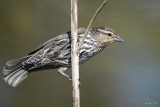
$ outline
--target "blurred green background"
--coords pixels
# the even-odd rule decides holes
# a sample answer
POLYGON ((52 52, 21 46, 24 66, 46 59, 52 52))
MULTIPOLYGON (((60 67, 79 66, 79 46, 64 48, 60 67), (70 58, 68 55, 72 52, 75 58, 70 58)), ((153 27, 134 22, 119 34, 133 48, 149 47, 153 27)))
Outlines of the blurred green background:
MULTIPOLYGON (((109 0, 106 6, 100 14, 93 25, 93 27, 100 26, 108 26, 115 30, 125 40, 125 44, 116 43, 108 47, 102 52, 84 64, 80 66, 81 90, 81 106, 84 107, 160 107, 160 0, 109 0)), ((58 35, 70 30, 70 0, 0 0, 0 64, 1 72, 6 61, 11 59, 20 57, 25 55, 42 43, 58 35)), ((33 73, 23 82, 18 87, 14 88, 8 85, 4 82, 1 73, 0 84, 0 107, 72 107, 72 90, 71 83, 57 73, 57 70, 45 70, 47 71, 33 73)), ((86 27, 93 14, 103 0, 79 0, 79 27, 86 27)), ((69 69, 67 73, 72 73, 69 69)))

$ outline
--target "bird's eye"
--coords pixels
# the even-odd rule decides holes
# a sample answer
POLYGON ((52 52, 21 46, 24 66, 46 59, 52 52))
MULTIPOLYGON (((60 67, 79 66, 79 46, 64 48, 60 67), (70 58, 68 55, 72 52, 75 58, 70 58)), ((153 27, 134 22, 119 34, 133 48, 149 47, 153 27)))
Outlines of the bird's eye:
POLYGON ((108 33, 108 36, 112 36, 112 34, 110 33, 108 33))

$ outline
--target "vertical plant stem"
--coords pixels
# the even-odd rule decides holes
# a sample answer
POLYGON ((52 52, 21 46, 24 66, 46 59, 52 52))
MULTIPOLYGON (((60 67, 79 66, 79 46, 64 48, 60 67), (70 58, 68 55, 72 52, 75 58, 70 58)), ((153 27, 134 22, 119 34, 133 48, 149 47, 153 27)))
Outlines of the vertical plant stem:
POLYGON ((72 37, 70 38, 72 38, 71 49, 71 54, 72 70, 72 78, 73 96, 72 94, 73 100, 73 107, 80 107, 80 96, 79 81, 79 52, 77 52, 78 45, 77 42, 78 34, 77 36, 78 32, 77 34, 78 25, 77 18, 78 20, 77 7, 77 0, 71 0, 71 33, 72 37))

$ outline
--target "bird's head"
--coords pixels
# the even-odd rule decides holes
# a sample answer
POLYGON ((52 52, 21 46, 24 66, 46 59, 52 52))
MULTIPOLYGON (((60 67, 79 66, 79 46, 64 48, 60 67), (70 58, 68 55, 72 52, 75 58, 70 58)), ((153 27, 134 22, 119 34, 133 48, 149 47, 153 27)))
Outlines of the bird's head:
POLYGON ((98 33, 97 34, 95 37, 96 40, 101 43, 108 44, 115 42, 124 42, 122 38, 113 30, 107 27, 101 27, 97 28, 93 28, 93 31, 98 33))

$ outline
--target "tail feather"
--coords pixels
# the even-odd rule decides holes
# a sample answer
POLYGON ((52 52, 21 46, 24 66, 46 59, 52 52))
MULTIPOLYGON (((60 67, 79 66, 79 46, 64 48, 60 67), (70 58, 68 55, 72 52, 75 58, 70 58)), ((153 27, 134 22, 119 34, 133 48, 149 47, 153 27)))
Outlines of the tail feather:
POLYGON ((10 74, 4 77, 4 80, 10 85, 14 87, 15 87, 19 84, 26 78, 27 78, 28 74, 28 72, 20 68, 21 69, 19 69, 14 72, 13 72, 10 74))
POLYGON ((4 67, 3 72, 5 82, 14 87, 15 87, 20 83, 28 76, 29 72, 23 69, 22 68, 22 63, 30 57, 31 56, 27 56, 22 58, 16 59, 15 59, 8 61, 4 67))

